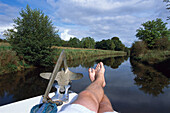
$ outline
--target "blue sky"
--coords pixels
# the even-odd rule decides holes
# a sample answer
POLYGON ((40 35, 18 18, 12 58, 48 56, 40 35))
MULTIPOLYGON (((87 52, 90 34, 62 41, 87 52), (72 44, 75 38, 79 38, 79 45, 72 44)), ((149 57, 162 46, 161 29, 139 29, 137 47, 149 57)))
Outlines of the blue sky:
POLYGON ((103 39, 109 39, 115 36, 119 37, 122 42, 127 46, 130 47, 133 42, 137 40, 136 36, 135 38, 136 31, 141 25, 143 23, 149 20, 152 20, 160 17, 163 21, 168 23, 167 27, 170 28, 169 21, 165 20, 169 13, 166 9, 166 3, 163 2, 163 0, 0 0, 0 38, 4 38, 2 35, 4 30, 8 29, 13 27, 13 19, 19 17, 19 13, 22 8, 25 9, 27 4, 33 9, 37 8, 41 10, 50 17, 55 27, 59 30, 59 34, 62 39, 67 40, 71 37, 76 37, 80 39, 89 36, 93 38, 97 41, 101 41, 103 39))

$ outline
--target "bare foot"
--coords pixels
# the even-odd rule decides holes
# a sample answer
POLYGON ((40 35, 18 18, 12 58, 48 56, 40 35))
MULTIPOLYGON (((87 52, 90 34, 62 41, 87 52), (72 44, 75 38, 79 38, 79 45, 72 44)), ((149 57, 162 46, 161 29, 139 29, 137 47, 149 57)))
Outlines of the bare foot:
POLYGON ((92 67, 92 70, 90 67, 88 71, 89 73, 89 77, 92 83, 95 79, 95 71, 92 67))
POLYGON ((95 69, 93 69, 89 68, 89 77, 91 81, 92 82, 97 79, 101 79, 99 80, 103 81, 103 86, 104 88, 106 84, 104 76, 105 69, 102 62, 98 63, 95 69))

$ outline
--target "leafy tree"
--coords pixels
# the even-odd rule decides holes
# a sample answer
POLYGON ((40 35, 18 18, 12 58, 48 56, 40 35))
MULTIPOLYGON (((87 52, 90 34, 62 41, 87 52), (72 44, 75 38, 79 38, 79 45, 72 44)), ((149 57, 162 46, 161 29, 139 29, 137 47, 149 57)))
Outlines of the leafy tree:
POLYGON ((130 49, 127 47, 125 47, 124 51, 126 52, 129 57, 130 55, 130 49))
POLYGON ((61 40, 60 44, 61 42, 60 46, 67 47, 69 47, 68 41, 62 40, 61 40))
POLYGON ((169 42, 168 38, 163 38, 159 39, 156 39, 154 48, 161 50, 168 50, 169 49, 170 51, 170 40, 169 42))
POLYGON ((9 41, 13 48, 21 58, 22 58, 31 64, 38 66, 47 66, 52 64, 52 51, 51 47, 57 42, 59 38, 57 34, 56 35, 57 32, 53 26, 52 22, 48 16, 47 16, 41 11, 37 9, 32 10, 27 4, 27 6, 25 10, 22 9, 20 13, 20 17, 17 17, 17 19, 14 19, 14 24, 15 22, 14 29, 8 29, 5 34, 4 34, 9 41))
POLYGON ((95 46, 95 40, 93 38, 89 37, 86 37, 82 39, 81 42, 83 48, 94 48, 95 46))
POLYGON ((143 41, 136 41, 136 42, 132 44, 131 51, 130 53, 131 57, 136 58, 140 56, 140 55, 144 55, 147 51, 147 46, 145 42, 143 41))
POLYGON ((115 46, 114 42, 110 40, 110 45, 109 43, 110 50, 114 50, 116 46, 115 46))
POLYGON ((137 37, 141 40, 145 41, 147 44, 148 48, 152 49, 154 48, 156 39, 164 38, 168 36, 168 32, 169 32, 166 26, 167 23, 165 23, 160 19, 156 19, 156 22, 155 20, 149 21, 146 22, 141 25, 144 27, 139 27, 141 28, 137 29, 137 32, 136 37, 137 37))
POLYGON ((114 42, 109 39, 107 40, 103 40, 99 42, 96 42, 96 49, 100 49, 109 50, 114 50, 115 49, 115 45, 114 42))
POLYGON ((3 42, 3 39, 0 38, 0 42, 3 42))
POLYGON ((114 37, 111 39, 115 45, 115 50, 118 51, 124 51, 125 47, 124 43, 123 45, 122 43, 119 39, 118 37, 114 37))
POLYGON ((75 38, 70 38, 70 40, 68 42, 69 47, 73 47, 78 48, 80 47, 80 40, 78 38, 74 37, 75 38))
MULTIPOLYGON (((170 0, 164 0, 162 1, 167 3, 166 7, 167 5, 167 8, 165 9, 170 10, 170 0)), ((170 16, 169 17, 168 15, 167 20, 170 20, 170 16)))

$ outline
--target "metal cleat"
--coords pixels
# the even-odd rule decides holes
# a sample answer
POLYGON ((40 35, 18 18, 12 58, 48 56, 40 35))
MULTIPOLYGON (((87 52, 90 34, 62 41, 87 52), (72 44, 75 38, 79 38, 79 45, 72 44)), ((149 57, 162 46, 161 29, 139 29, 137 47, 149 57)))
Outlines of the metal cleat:
POLYGON ((70 71, 68 68, 66 60, 66 56, 64 52, 64 50, 63 50, 60 55, 53 71, 53 73, 41 73, 40 76, 45 79, 49 79, 50 80, 46 90, 43 98, 43 102, 47 102, 47 98, 51 89, 53 85, 54 81, 57 81, 58 84, 56 85, 55 83, 54 85, 57 90, 55 93, 56 94, 52 97, 52 101, 60 101, 67 102, 69 99, 69 92, 68 94, 70 86, 69 84, 71 81, 72 80, 77 80, 82 78, 83 76, 83 74, 79 73, 75 73, 70 71), (63 68, 60 72, 59 70, 63 61, 64 61, 64 70, 63 68), (61 93, 64 92, 64 94, 61 93))

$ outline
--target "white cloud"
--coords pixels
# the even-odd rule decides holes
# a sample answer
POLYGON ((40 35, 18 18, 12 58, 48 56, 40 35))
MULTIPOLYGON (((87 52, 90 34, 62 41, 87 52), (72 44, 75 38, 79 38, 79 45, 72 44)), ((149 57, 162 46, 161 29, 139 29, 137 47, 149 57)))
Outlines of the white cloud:
POLYGON ((57 1, 53 0, 47 0, 48 5, 49 4, 54 8, 58 7, 57 6, 57 1))
POLYGON ((116 1, 106 0, 71 0, 70 2, 74 3, 77 7, 78 6, 86 8, 90 8, 100 10, 104 10, 102 11, 113 9, 121 6, 122 4, 121 3, 117 1, 115 2, 116 1))
POLYGON ((6 39, 5 38, 3 35, 5 30, 10 29, 14 28, 13 27, 13 23, 8 24, 10 25, 0 25, 0 38, 6 39))
POLYGON ((68 41, 70 38, 71 37, 76 37, 74 35, 70 35, 69 32, 70 30, 69 29, 65 29, 64 32, 61 33, 61 39, 66 40, 68 41))
POLYGON ((112 37, 117 35, 126 46, 131 46, 131 45, 137 38, 135 37, 136 31, 140 26, 143 22, 154 19, 158 18, 162 18, 166 19, 166 15, 168 15, 168 12, 164 3, 160 0, 127 0, 129 1, 123 0, 57 0, 59 1, 52 0, 48 0, 49 4, 51 4, 56 10, 53 17, 60 18, 58 21, 60 23, 65 23, 65 27, 66 29, 69 25, 69 31, 73 34, 78 37, 83 37, 90 36, 94 38, 95 40, 99 41, 103 39, 107 39, 112 37), (72 28, 70 24, 73 24, 73 28, 72 28), (74 27, 75 25, 80 27, 74 27))
POLYGON ((15 7, 11 6, 8 5, 0 2, 0 38, 6 38, 4 37, 3 36, 4 29, 5 30, 13 28, 13 19, 16 18, 17 14, 18 16, 18 11, 19 9, 15 7))
MULTIPOLYGON (((127 46, 130 46, 137 38, 135 37, 136 31, 140 26, 143 23, 149 20, 152 20, 157 18, 161 18, 165 21, 169 13, 166 9, 166 4, 161 0, 104 0, 47 0, 39 3, 39 0, 35 0, 35 2, 28 2, 33 6, 47 12, 47 14, 52 20, 54 24, 59 30, 62 39, 69 40, 69 38, 75 36, 80 39, 89 36, 93 38, 97 41, 104 39, 108 39, 114 36, 118 36, 123 43, 127 46)), ((0 2, 0 28, 2 25, 6 26, 12 23, 12 19, 18 17, 15 15, 19 12, 18 8, 8 5, 4 4, 0 2)), ((22 4, 26 4, 24 1, 22 4)))

